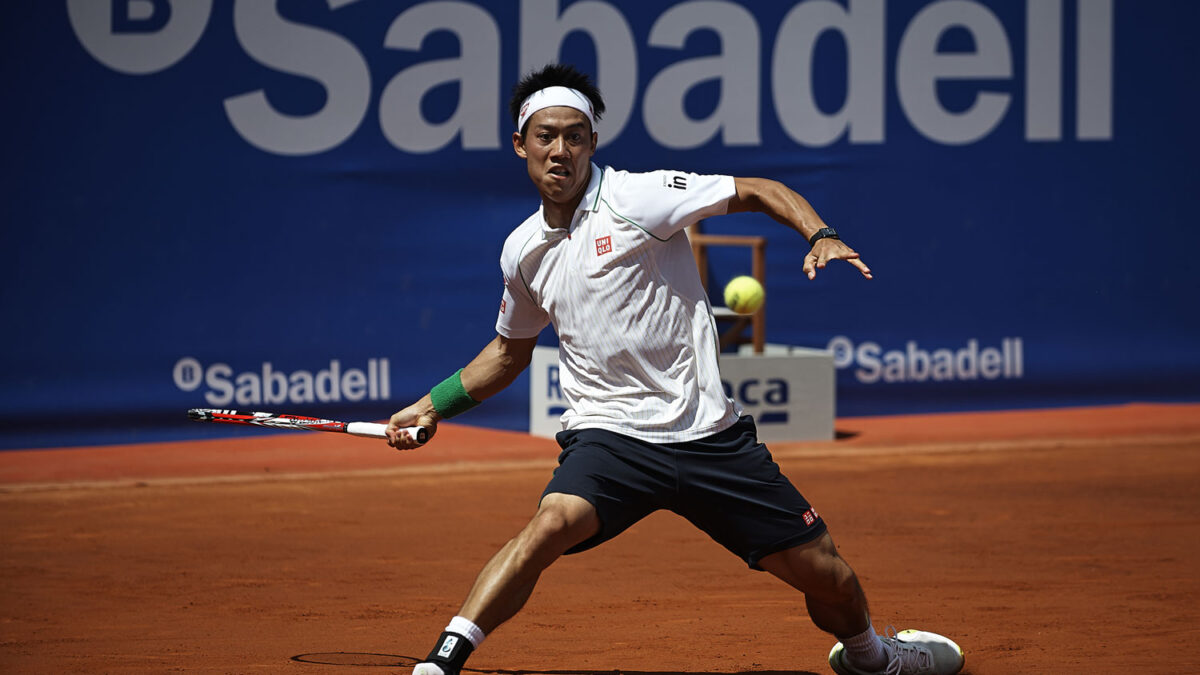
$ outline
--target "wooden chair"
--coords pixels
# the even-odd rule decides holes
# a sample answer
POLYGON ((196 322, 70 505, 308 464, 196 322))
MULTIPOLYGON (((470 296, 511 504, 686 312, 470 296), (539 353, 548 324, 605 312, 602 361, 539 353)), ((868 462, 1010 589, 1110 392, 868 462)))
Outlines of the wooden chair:
MULTIPOLYGON (((700 233, 698 224, 687 231, 702 281, 707 291, 708 277, 708 248, 713 246, 750 248, 751 253, 751 276, 765 287, 765 256, 766 238, 761 236, 713 235, 700 233)), ((722 350, 731 345, 751 343, 755 354, 763 354, 765 346, 765 305, 752 315, 748 316, 738 314, 714 301, 713 306, 714 316, 719 326, 725 323, 728 327, 720 332, 720 345, 722 350), (746 336, 747 327, 751 335, 746 336)), ((723 303, 723 298, 717 297, 723 303)))

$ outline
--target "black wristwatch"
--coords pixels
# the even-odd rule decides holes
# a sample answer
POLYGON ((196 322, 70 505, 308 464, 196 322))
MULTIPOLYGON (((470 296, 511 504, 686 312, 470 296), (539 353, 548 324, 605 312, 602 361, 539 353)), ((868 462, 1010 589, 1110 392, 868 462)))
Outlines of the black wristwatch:
POLYGON ((824 227, 817 231, 809 240, 810 246, 813 246, 818 240, 828 238, 836 239, 840 240, 840 237, 834 229, 829 227, 824 227))

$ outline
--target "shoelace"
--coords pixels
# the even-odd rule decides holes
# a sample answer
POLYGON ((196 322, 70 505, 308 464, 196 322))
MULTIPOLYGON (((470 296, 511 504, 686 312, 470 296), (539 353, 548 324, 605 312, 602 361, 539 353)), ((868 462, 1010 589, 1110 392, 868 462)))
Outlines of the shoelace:
POLYGON ((931 672, 933 665, 932 653, 926 648, 900 640, 897 636, 897 630, 892 626, 887 626, 886 635, 883 639, 886 649, 889 653, 889 661, 882 675, 918 675, 931 672))

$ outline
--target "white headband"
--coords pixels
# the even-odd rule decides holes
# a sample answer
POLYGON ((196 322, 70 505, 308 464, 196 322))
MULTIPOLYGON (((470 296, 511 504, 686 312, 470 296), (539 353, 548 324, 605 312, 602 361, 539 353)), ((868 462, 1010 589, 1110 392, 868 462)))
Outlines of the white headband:
POLYGON ((569 107, 583 112, 595 130, 595 117, 591 103, 587 97, 575 89, 559 86, 553 86, 536 91, 523 101, 520 111, 516 130, 520 132, 533 114, 548 107, 563 106, 569 107))

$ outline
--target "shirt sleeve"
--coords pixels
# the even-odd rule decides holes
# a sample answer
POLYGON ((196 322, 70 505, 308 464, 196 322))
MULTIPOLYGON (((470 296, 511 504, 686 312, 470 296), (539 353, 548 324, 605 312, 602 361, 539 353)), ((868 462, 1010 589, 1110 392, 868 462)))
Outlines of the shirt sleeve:
POLYGON ((610 206, 617 215, 633 223, 658 239, 668 239, 681 230, 705 218, 726 213, 729 199, 736 195, 734 177, 724 175, 705 175, 675 171, 655 171, 646 173, 617 172, 611 194, 613 202, 610 206))
MULTIPOLYGON (((514 339, 536 337, 549 323, 549 316, 534 300, 518 275, 511 274, 504 268, 504 284, 496 326, 496 332, 505 337, 514 339)), ((508 267, 502 261, 502 268, 508 267)))

